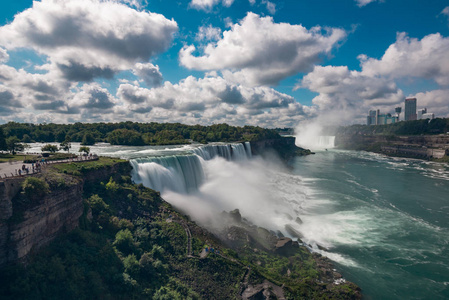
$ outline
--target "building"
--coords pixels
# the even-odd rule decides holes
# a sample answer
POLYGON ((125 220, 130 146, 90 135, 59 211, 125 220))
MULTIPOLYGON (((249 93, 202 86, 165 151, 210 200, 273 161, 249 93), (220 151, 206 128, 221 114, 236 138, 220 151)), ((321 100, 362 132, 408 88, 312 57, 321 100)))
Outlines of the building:
POLYGON ((417 99, 415 98, 406 98, 405 101, 405 106, 404 117, 405 121, 416 120, 417 120, 417 115, 416 111, 417 103, 417 99))
POLYGON ((367 125, 377 125, 378 118, 379 112, 379 110, 371 110, 370 109, 369 114, 367 117, 367 125))
POLYGON ((426 113, 422 114, 421 120, 422 119, 429 119, 431 120, 435 118, 434 113, 426 113))
POLYGON ((370 110, 368 115, 367 118, 367 125, 381 125, 392 124, 398 122, 399 120, 398 116, 393 116, 389 113, 385 114, 381 114, 379 110, 370 110))
POLYGON ((396 115, 397 113, 398 120, 399 122, 400 115, 402 111, 402 107, 396 107, 395 109, 396 115))
POLYGON ((417 118, 418 120, 422 119, 422 116, 427 113, 427 108, 423 108, 425 109, 418 110, 417 114, 417 118))

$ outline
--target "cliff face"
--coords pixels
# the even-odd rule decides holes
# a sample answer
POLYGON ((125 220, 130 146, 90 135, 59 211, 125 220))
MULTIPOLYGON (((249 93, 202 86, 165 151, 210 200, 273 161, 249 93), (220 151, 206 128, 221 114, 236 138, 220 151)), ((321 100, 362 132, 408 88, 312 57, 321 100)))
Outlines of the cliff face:
POLYGON ((282 159, 287 160, 295 156, 300 155, 306 155, 311 154, 310 150, 304 149, 296 146, 295 142, 296 138, 294 137, 284 137, 277 139, 269 139, 253 142, 251 142, 252 155, 260 155, 264 156, 268 152, 274 152, 278 154, 282 159))
POLYGON ((396 136, 353 134, 351 135, 337 135, 335 141, 336 147, 345 149, 358 150, 364 150, 382 153, 395 156, 403 156, 407 157, 428 159, 433 158, 441 158, 449 154, 449 135, 431 135, 409 136, 396 136))
POLYGON ((82 178, 75 179, 69 175, 58 174, 59 180, 65 182, 64 186, 52 188, 50 192, 43 197, 32 202, 20 193, 21 185, 25 178, 9 179, 0 182, 0 266, 20 260, 24 260, 31 252, 47 244, 59 235, 70 231, 77 227, 79 219, 83 212, 83 186, 86 181, 93 182, 104 180, 116 174, 128 174, 131 167, 128 162, 87 171, 82 178))

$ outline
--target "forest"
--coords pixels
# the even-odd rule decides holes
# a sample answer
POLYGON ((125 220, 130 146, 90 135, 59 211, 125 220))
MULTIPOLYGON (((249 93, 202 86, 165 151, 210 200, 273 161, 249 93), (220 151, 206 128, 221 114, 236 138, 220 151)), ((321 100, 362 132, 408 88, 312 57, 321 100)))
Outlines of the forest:
POLYGON ((129 122, 108 123, 40 124, 10 122, 0 126, 0 150, 7 150, 8 144, 13 144, 39 142, 47 143, 54 142, 79 142, 84 145, 92 145, 99 142, 105 142, 115 145, 131 145, 135 146, 146 145, 160 145, 187 144, 193 142, 203 143, 212 142, 222 142, 255 141, 263 139, 273 139, 280 137, 276 131, 259 127, 249 126, 238 127, 225 124, 215 124, 210 126, 194 125, 186 125, 178 123, 140 123, 127 121, 129 122))

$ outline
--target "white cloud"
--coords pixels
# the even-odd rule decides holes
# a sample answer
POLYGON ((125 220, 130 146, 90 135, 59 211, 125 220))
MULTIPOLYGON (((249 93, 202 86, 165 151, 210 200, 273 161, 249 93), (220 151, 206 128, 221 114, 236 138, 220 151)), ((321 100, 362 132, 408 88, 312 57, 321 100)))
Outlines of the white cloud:
POLYGON ((424 92, 419 93, 409 96, 417 98, 417 103, 418 109, 426 107, 429 113, 434 113, 436 117, 449 117, 449 89, 438 89, 440 90, 435 90, 424 92))
POLYGON ((400 103, 404 98, 402 91, 397 87, 395 83, 385 78, 373 77, 367 76, 360 72, 348 70, 347 66, 316 66, 313 71, 304 77, 299 87, 311 89, 310 90, 320 94, 313 99, 313 103, 318 106, 320 113, 334 113, 334 117, 339 118, 342 124, 358 117, 364 116, 368 110, 374 107, 383 109, 389 111, 393 105, 400 103))
POLYGON ((215 43, 209 43, 204 49, 202 56, 194 56, 195 46, 185 46, 180 52, 180 61, 182 65, 190 69, 205 70, 224 70, 228 79, 233 79, 248 85, 269 85, 276 84, 281 80, 296 73, 308 71, 320 60, 323 55, 327 55, 345 38, 346 34, 344 30, 335 28, 326 28, 324 33, 322 27, 315 27, 309 30, 300 25, 293 25, 286 23, 274 23, 272 17, 262 17, 253 13, 249 13, 239 24, 234 24, 230 30, 223 32, 223 38, 215 43))
POLYGON ((228 7, 229 7, 233 4, 234 0, 192 0, 190 3, 190 7, 194 8, 198 10, 211 11, 213 7, 220 3, 221 2, 223 6, 228 7))
POLYGON ((48 56, 52 66, 51 70, 60 72, 65 78, 75 81, 90 81, 97 77, 112 78, 115 72, 132 68, 136 62, 147 62, 151 57, 164 51, 170 46, 174 34, 178 28, 175 21, 166 19, 163 15, 141 11, 137 11, 123 4, 115 2, 95 0, 44 0, 33 2, 33 7, 16 15, 13 22, 0 28, 0 44, 9 49, 25 47, 33 49, 39 53, 48 56))
POLYGON ((223 0, 223 6, 228 7, 229 7, 233 4, 234 0, 223 0))
POLYGON ((209 24, 208 26, 200 26, 196 35, 195 39, 199 41, 210 41, 219 40, 221 37, 221 29, 217 27, 213 27, 213 26, 209 24))
POLYGON ((269 13, 274 15, 276 12, 276 4, 272 2, 265 0, 263 0, 262 3, 266 5, 266 7, 269 12, 269 13))
POLYGON ((0 48, 0 63, 4 63, 8 61, 9 60, 9 56, 6 50, 2 48, 0 48))
POLYGON ((357 6, 362 7, 368 5, 370 3, 378 1, 382 1, 380 0, 355 0, 355 1, 357 4, 357 6))
POLYGON ((442 10, 440 14, 445 15, 448 19, 449 22, 449 6, 448 6, 446 7, 442 10))
POLYGON ((364 56, 360 56, 363 74, 373 77, 376 76, 386 76, 393 79, 398 78, 420 78, 433 79, 440 85, 445 86, 449 85, 449 37, 442 37, 439 33, 427 35, 420 40, 415 38, 410 38, 404 33, 399 33, 395 43, 390 45, 380 60, 364 56))
POLYGON ((249 0, 249 2, 252 6, 253 5, 256 3, 256 0, 249 0))
POLYGON ((153 64, 149 63, 137 63, 134 67, 133 71, 134 75, 138 76, 140 78, 145 82, 147 86, 152 87, 160 86, 162 83, 163 79, 162 75, 159 70, 159 66, 154 66, 153 64))
POLYGON ((176 84, 166 82, 160 88, 147 89, 123 83, 119 88, 117 94, 118 99, 126 103, 126 111, 132 111, 137 113, 146 114, 147 118, 159 120, 166 119, 192 124, 208 124, 222 122, 237 125, 249 124, 272 127, 279 126, 292 126, 300 119, 304 118, 306 114, 302 105, 296 102, 294 98, 267 87, 247 87, 230 83, 221 77, 213 77, 197 78, 190 76, 176 84))

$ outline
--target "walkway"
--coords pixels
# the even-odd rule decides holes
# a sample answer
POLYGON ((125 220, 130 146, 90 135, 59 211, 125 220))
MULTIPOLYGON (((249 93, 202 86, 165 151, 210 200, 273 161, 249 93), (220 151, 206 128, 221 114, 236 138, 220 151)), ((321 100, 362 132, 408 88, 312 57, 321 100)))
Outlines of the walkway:
MULTIPOLYGON (((18 178, 30 175, 39 173, 37 169, 35 168, 33 173, 32 164, 30 163, 24 163, 20 161, 15 161, 7 163, 0 163, 0 181, 9 178, 18 178), (29 173, 23 172, 22 171, 22 175, 19 175, 18 171, 21 170, 24 164, 27 169, 28 167, 29 173)), ((93 155, 91 156, 80 156, 76 158, 47 161, 45 163, 41 163, 41 167, 44 167, 48 165, 64 163, 77 162, 82 162, 89 161, 98 160, 98 155, 93 155)))

